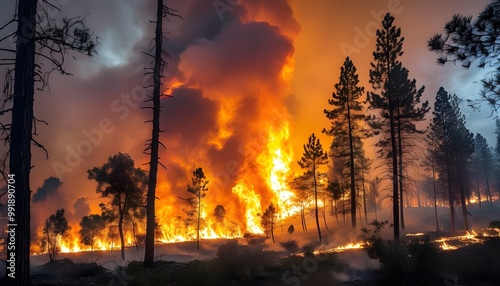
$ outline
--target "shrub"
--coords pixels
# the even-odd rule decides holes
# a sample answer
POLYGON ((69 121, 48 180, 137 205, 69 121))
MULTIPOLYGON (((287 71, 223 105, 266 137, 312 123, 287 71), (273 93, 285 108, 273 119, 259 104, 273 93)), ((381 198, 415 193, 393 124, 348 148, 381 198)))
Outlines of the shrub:
POLYGON ((375 228, 371 230, 364 228, 362 230, 364 240, 367 246, 365 249, 370 258, 379 260, 381 264, 378 274, 379 278, 386 282, 389 281, 393 282, 398 281, 410 285, 425 285, 438 279, 439 261, 439 253, 436 247, 430 243, 429 237, 425 236, 408 240, 386 240, 381 237, 381 232, 389 222, 385 221, 380 222, 376 220, 369 224, 375 228))

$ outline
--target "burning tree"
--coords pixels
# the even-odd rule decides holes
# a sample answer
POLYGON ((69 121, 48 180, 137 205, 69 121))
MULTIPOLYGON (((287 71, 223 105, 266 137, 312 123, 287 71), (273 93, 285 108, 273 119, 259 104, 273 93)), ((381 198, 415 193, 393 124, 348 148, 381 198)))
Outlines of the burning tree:
POLYGON ((186 224, 188 225, 192 222, 196 222, 196 236, 197 248, 199 251, 200 231, 201 216, 202 204, 202 200, 205 196, 208 190, 207 185, 209 182, 206 178, 201 166, 193 171, 192 184, 187 186, 187 191, 193 195, 188 198, 180 198, 185 201, 189 208, 185 210, 188 217, 186 224))
POLYGON ((148 177, 145 171, 139 168, 135 168, 133 159, 127 154, 120 153, 109 157, 107 162, 101 168, 95 167, 92 169, 88 170, 88 179, 95 180, 98 184, 96 190, 102 197, 111 199, 111 204, 118 218, 118 228, 121 246, 121 256, 124 261, 125 255, 124 249, 125 245, 123 227, 124 219, 128 216, 130 211, 138 207, 144 206, 144 193, 148 181, 148 177))
POLYGON ((318 205, 318 172, 321 165, 326 165, 328 158, 327 153, 323 149, 319 139, 316 138, 314 133, 308 138, 308 143, 303 146, 304 150, 303 156, 301 158, 298 162, 301 168, 308 170, 312 176, 312 185, 314 193, 315 211, 315 216, 316 224, 318 232, 319 241, 320 245, 322 240, 321 232, 319 224, 318 205))
POLYGON ((96 214, 91 214, 91 215, 83 217, 80 223, 81 228, 79 232, 80 234, 82 243, 91 247, 91 251, 93 251, 95 243, 95 238, 99 236, 102 231, 106 226, 106 217, 96 214))
POLYGON ((275 243, 274 234, 274 228, 276 223, 277 217, 277 210, 273 204, 274 203, 270 203, 270 204, 263 214, 261 216, 261 224, 265 231, 266 237, 268 238, 270 233, 272 238, 273 243, 275 243))
POLYGON ((45 236, 44 243, 47 247, 50 261, 55 261, 57 255, 60 251, 59 241, 61 236, 64 236, 66 232, 70 229, 68 222, 64 215, 65 210, 63 208, 58 210, 46 220, 44 225, 43 232, 45 236))

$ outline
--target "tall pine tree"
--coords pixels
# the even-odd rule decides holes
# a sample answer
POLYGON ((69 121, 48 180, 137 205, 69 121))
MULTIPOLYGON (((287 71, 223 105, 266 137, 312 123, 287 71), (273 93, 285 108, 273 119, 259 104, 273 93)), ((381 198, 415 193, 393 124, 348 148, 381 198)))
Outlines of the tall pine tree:
POLYGON ((388 146, 380 144, 377 146, 382 150, 388 148, 391 160, 392 172, 392 188, 393 210, 394 239, 399 239, 400 235, 400 230, 398 180, 397 139, 396 120, 395 112, 397 105, 396 99, 397 95, 394 88, 391 70, 400 63, 398 59, 403 53, 402 46, 404 39, 401 35, 401 29, 393 26, 394 18, 387 12, 382 22, 382 28, 377 30, 376 50, 373 54, 375 60, 371 64, 370 75, 370 79, 374 92, 369 92, 367 98, 371 109, 379 110, 379 117, 373 116, 369 118, 369 124, 374 130, 375 135, 380 134, 387 137, 388 146))
POLYGON ((322 239, 321 232, 319 224, 318 205, 318 173, 321 166, 326 164, 328 159, 327 153, 323 149, 319 139, 317 139, 314 133, 308 138, 308 143, 303 146, 304 150, 303 156, 301 158, 298 162, 301 168, 305 169, 311 173, 313 178, 314 204, 315 202, 315 214, 316 224, 318 232, 319 242, 321 245, 322 239))
POLYGON ((468 216, 466 203, 466 199, 469 195, 466 177, 467 177, 467 166, 474 151, 474 140, 473 135, 465 126, 465 116, 461 113, 459 105, 461 102, 456 95, 451 96, 441 87, 437 94, 434 107, 433 118, 430 127, 431 131, 429 135, 430 140, 436 145, 433 154, 436 164, 436 168, 441 177, 445 177, 447 180, 440 180, 447 186, 451 221, 451 229, 455 232, 455 213, 454 204, 457 199, 457 195, 462 207, 462 213, 464 221, 464 228, 468 230, 468 216), (458 189, 458 194, 454 191, 458 189))
MULTIPOLYGON (((332 98, 327 101, 334 108, 331 110, 323 110, 327 117, 331 122, 331 127, 327 130, 323 128, 323 132, 330 136, 339 137, 343 136, 347 137, 348 147, 348 151, 346 155, 349 157, 350 179, 351 222, 353 229, 356 229, 356 186, 355 179, 357 170, 355 170, 355 156, 361 152, 362 145, 361 138, 365 132, 362 128, 365 117, 360 99, 364 92, 364 87, 359 86, 359 81, 355 66, 348 56, 341 68, 339 82, 334 85, 336 91, 332 93, 332 98)), ((341 156, 345 154, 337 154, 341 156)))

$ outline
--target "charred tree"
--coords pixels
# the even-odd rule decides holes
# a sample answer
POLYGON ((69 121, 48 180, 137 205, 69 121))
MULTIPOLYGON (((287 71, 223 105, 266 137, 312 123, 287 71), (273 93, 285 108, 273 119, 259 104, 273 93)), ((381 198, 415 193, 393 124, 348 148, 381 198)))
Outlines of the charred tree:
POLYGON ((147 209, 145 250, 144 263, 149 266, 153 264, 154 256, 155 228, 156 223, 155 210, 156 191, 157 179, 158 165, 162 165, 159 161, 159 145, 165 147, 160 141, 160 121, 161 99, 164 95, 161 89, 162 85, 163 71, 166 65, 163 57, 167 55, 163 48, 163 18, 170 16, 176 16, 175 11, 164 5, 162 0, 157 0, 157 12, 155 24, 154 55, 152 50, 147 54, 154 58, 154 66, 152 71, 146 74, 152 74, 153 80, 153 94, 146 102, 152 101, 153 107, 147 107, 152 109, 152 121, 146 121, 152 123, 152 135, 148 145, 144 152, 150 155, 150 164, 147 195, 147 209))
POLYGON ((34 114, 34 91, 36 81, 41 83, 41 89, 47 85, 49 76, 52 71, 57 71, 63 74, 70 74, 64 70, 65 55, 71 50, 81 52, 90 56, 95 53, 96 42, 92 40, 88 30, 80 18, 63 19, 62 24, 58 25, 49 15, 46 9, 47 5, 58 10, 60 9, 47 1, 27 0, 19 0, 16 16, 0 29, 3 30, 13 24, 17 24, 16 31, 4 37, 0 41, 14 37, 16 42, 15 49, 2 48, 0 50, 15 55, 13 58, 3 58, 3 65, 14 66, 8 69, 5 77, 4 96, 0 115, 11 115, 11 124, 0 124, 0 132, 5 135, 4 140, 9 146, 9 150, 1 156, 0 162, 2 178, 7 179, 7 162, 8 162, 10 178, 16 179, 14 185, 16 200, 14 221, 9 221, 22 231, 16 231, 15 248, 7 247, 7 257, 15 257, 16 265, 15 274, 7 268, 5 278, 7 285, 28 285, 30 273, 29 261, 30 247, 30 196, 31 144, 41 148, 48 154, 44 147, 32 137, 36 131, 36 123, 45 122, 36 118, 34 114), (44 72, 40 68, 46 63, 50 70, 44 72), (11 82, 15 82, 12 89, 11 82), (5 108, 11 104, 12 108, 5 108))

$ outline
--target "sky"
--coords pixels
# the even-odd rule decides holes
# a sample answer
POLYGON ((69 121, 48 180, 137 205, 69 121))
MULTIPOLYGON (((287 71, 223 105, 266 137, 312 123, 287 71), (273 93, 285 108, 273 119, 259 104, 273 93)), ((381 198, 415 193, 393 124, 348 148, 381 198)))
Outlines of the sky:
MULTIPOLYGON (((404 38, 402 62, 419 86, 425 85, 424 97, 432 103, 439 86, 464 98, 474 98, 480 90, 480 81, 488 71, 475 69, 467 70, 450 64, 443 67, 436 64, 437 55, 427 50, 427 39, 439 32, 454 13, 477 15, 489 1, 432 1, 392 0, 388 1, 296 0, 186 0, 165 1, 181 17, 174 17, 164 24, 165 36, 164 49, 169 54, 163 82, 170 97, 162 100, 161 139, 168 149, 161 151, 161 162, 168 168, 160 170, 158 192, 162 206, 159 215, 174 215, 169 206, 178 204, 178 196, 184 194, 192 171, 200 165, 205 169, 211 181, 210 190, 218 195, 206 199, 214 205, 225 196, 230 196, 232 187, 243 182, 250 182, 265 206, 274 198, 267 190, 266 174, 276 143, 283 150, 282 158, 293 171, 300 171, 296 162, 302 154, 302 146, 313 132, 318 135, 324 147, 329 146, 331 139, 320 133, 330 125, 323 112, 338 80, 340 66, 349 55, 358 69, 361 83, 367 90, 371 89, 368 83, 369 65, 375 45, 375 33, 385 12, 392 12, 404 38)), ((99 40, 98 54, 90 58, 76 54, 65 62, 73 77, 52 73, 50 87, 36 93, 35 110, 38 117, 48 122, 48 126, 39 125, 37 139, 50 152, 47 160, 43 151, 33 148, 33 163, 31 187, 35 195, 39 189, 50 194, 38 194, 33 209, 34 221, 40 221, 63 205, 75 213, 98 211, 97 205, 103 200, 95 192, 96 183, 87 179, 87 170, 105 163, 108 157, 119 152, 129 153, 139 167, 149 160, 143 153, 146 140, 151 136, 148 111, 141 108, 147 93, 141 86, 148 80, 144 68, 151 67, 151 59, 143 53, 149 50, 154 31, 154 1, 113 0, 99 1, 54 0, 62 12, 50 10, 54 18, 86 16, 86 24, 99 40), (57 176, 63 184, 52 183, 43 188, 45 179, 57 176), (87 198, 88 206, 81 202, 81 197, 87 198)), ((462 110, 467 117, 467 127, 473 132, 482 134, 494 145, 494 122, 487 107, 476 113, 465 105, 462 110)), ((0 12, 1 26, 15 13, 14 1, 2 1, 0 12)), ((248 202, 240 199, 225 203, 226 208, 243 209, 248 202)), ((235 210, 235 218, 241 218, 246 214, 235 210)), ((11 43, 4 41, 0 47, 8 47, 11 43)))

